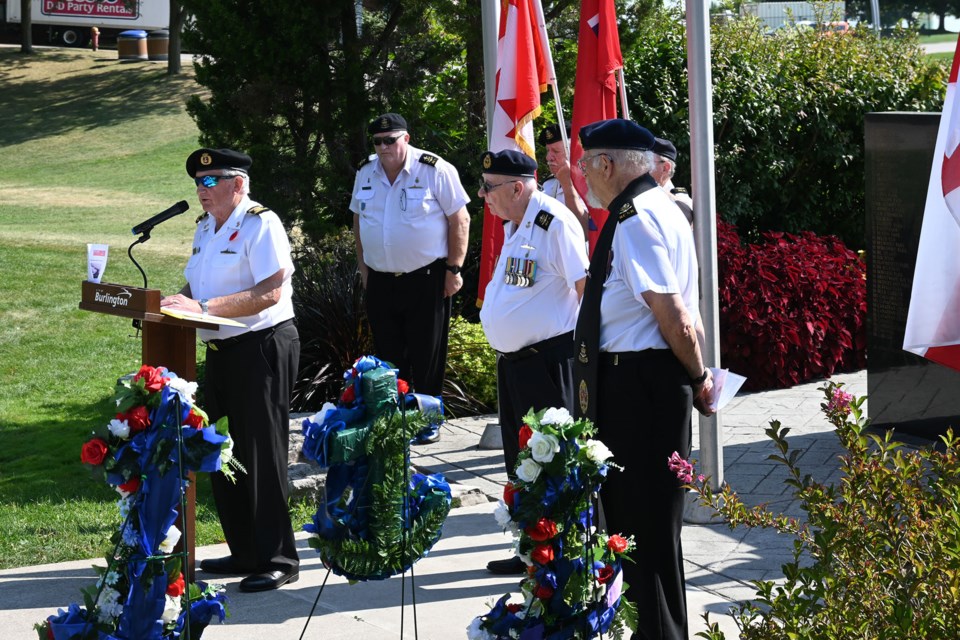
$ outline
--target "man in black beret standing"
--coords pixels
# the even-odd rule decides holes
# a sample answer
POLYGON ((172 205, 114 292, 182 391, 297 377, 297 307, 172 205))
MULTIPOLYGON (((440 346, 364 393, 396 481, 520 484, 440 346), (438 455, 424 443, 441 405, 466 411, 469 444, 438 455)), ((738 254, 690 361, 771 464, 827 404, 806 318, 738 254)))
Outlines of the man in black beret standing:
POLYGON ((615 119, 590 124, 579 131, 584 153, 579 165, 588 183, 588 204, 610 211, 592 256, 589 276, 577 324, 575 342, 576 407, 578 415, 596 421, 599 436, 625 470, 610 475, 600 494, 608 530, 635 536, 637 547, 623 568, 631 599, 638 605, 638 638, 676 640, 688 638, 681 536, 685 490, 666 462, 674 451, 688 459, 691 448, 691 404, 706 415, 713 397, 712 377, 701 358, 699 344, 702 331, 698 308, 698 269, 691 228, 678 208, 652 177, 654 135, 631 121, 615 119))
MULTIPOLYGON (((483 182, 477 194, 486 200, 491 212, 504 220, 504 243, 495 269, 486 289, 480 318, 489 343, 497 352, 497 377, 499 416, 507 474, 513 480, 519 451, 519 434, 523 418, 529 410, 540 410, 553 407, 573 410, 573 331, 586 278, 587 259, 583 229, 575 215, 562 203, 538 190, 535 178, 537 163, 521 151, 507 150, 482 154, 483 182)), ((526 573, 526 564, 518 557, 488 562, 488 570, 500 574, 526 573)))
MULTIPOLYGON (((452 297, 464 284, 460 272, 466 255, 469 227, 468 196, 461 184, 456 168, 438 156, 411 146, 406 120, 396 113, 386 113, 373 120, 368 127, 375 153, 358 169, 350 204, 360 273, 366 292, 367 313, 373 334, 376 355, 399 368, 399 375, 418 393, 441 397, 445 370, 452 297)), ((420 435, 420 442, 435 442, 439 437, 439 431, 420 435)))
POLYGON ((671 141, 657 137, 652 148, 654 165, 650 173, 654 179, 673 199, 690 224, 693 224, 692 200, 685 189, 675 187, 672 180, 675 173, 678 154, 676 147, 671 141))
MULTIPOLYGON (((542 130, 538 140, 546 148, 546 162, 553 176, 544 181, 543 186, 544 193, 565 204, 568 209, 573 212, 580 222, 585 234, 589 228, 589 213, 572 182, 571 169, 566 147, 561 136, 559 124, 554 123, 547 126, 542 130)), ((571 131, 570 125, 566 123, 566 132, 568 139, 571 131)))
POLYGON ((294 270, 288 238, 278 215, 249 198, 251 157, 233 150, 203 148, 189 155, 185 170, 195 182, 198 197, 205 213, 198 218, 191 256, 185 270, 187 283, 177 294, 162 298, 163 307, 235 319, 246 327, 221 326, 219 331, 199 330, 200 338, 206 343, 205 400, 211 423, 226 415, 234 444, 233 455, 245 468, 246 472, 237 474, 235 485, 220 474, 211 474, 214 498, 231 556, 201 561, 202 571, 220 574, 249 574, 239 584, 241 591, 266 591, 297 581, 299 561, 287 503, 287 482, 290 394, 297 372, 300 347, 293 311, 291 278, 294 270))

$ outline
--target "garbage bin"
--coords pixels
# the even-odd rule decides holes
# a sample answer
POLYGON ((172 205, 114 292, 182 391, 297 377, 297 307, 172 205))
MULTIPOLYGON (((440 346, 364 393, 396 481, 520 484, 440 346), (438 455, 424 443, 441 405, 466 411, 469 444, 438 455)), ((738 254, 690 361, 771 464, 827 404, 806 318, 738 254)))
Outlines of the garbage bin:
POLYGON ((146 31, 140 30, 129 30, 120 33, 117 40, 118 46, 118 55, 120 60, 147 60, 147 36, 146 31))
POLYGON ((157 30, 149 33, 147 37, 147 43, 148 59, 152 61, 165 61, 168 59, 169 43, 169 32, 166 30, 157 30))

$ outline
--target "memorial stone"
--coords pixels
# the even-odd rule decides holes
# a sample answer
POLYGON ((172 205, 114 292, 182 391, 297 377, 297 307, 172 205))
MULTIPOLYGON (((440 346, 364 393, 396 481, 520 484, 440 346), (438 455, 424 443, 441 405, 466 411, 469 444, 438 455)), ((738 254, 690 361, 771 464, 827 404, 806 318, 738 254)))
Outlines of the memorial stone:
POLYGON ((940 119, 939 113, 891 113, 868 113, 865 118, 865 147, 867 254, 867 338, 868 412, 874 427, 895 429, 899 433, 934 439, 951 425, 960 430, 960 373, 907 352, 902 349, 927 191, 940 119))

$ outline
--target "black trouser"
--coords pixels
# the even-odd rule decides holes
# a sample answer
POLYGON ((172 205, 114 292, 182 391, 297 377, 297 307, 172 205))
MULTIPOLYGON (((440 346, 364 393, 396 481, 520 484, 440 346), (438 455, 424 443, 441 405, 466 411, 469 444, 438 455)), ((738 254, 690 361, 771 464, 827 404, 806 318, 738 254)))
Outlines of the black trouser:
POLYGON ((675 474, 668 469, 668 459, 675 450, 686 459, 690 456, 692 395, 688 374, 670 350, 649 350, 632 359, 621 357, 618 364, 611 363, 609 354, 601 354, 598 391, 598 436, 614 454, 613 460, 624 467, 623 471, 611 470, 600 492, 608 532, 634 536, 638 547, 630 556, 636 563, 623 562, 624 579, 630 586, 628 598, 638 605, 638 631, 634 637, 646 640, 678 640, 687 638, 687 620, 681 537, 685 492, 675 474))
POLYGON ((299 567, 299 560, 287 504, 290 394, 297 372, 300 347, 298 332, 291 320, 272 328, 252 333, 249 337, 241 336, 237 342, 217 343, 217 351, 208 346, 206 353, 205 390, 208 414, 212 423, 224 415, 228 416, 230 433, 234 443, 233 455, 246 469, 246 473, 236 472, 236 485, 217 473, 211 475, 214 496, 221 523, 231 554, 238 565, 255 572, 299 567))
POLYGON ((399 371, 399 377, 407 381, 416 392, 441 397, 445 370, 451 305, 451 299, 444 296, 446 272, 443 259, 415 272, 399 275, 368 270, 366 297, 367 314, 373 334, 376 356, 394 365, 399 371))
POLYGON ((530 409, 537 411, 553 407, 573 409, 573 379, 572 362, 574 347, 572 335, 568 333, 558 339, 551 339, 511 354, 501 354, 497 361, 497 377, 499 416, 506 468, 511 480, 516 478, 515 470, 519 449, 518 437, 523 418, 530 409))

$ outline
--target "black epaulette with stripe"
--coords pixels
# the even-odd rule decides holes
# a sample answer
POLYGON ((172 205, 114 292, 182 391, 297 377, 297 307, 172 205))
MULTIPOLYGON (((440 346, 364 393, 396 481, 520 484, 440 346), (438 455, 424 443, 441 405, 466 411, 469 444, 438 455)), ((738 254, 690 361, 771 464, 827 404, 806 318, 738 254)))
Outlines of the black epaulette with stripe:
POLYGON ((439 157, 428 153, 425 153, 420 156, 419 162, 427 165, 435 167, 440 159, 439 157))
POLYGON ((195 223, 198 224, 209 214, 207 212, 203 212, 196 218, 195 223))
POLYGON ((535 219, 534 224, 539 227, 547 231, 555 216, 554 215, 545 210, 541 210, 536 216, 535 219))
POLYGON ((637 210, 634 206, 632 201, 627 201, 620 209, 618 213, 618 218, 620 223, 638 214, 637 210))
POLYGON ((247 210, 247 214, 257 215, 261 215, 262 213, 271 211, 269 208, 261 205, 256 205, 247 210))
POLYGON ((370 163, 377 156, 373 155, 367 157, 363 160, 357 165, 357 170, 358 170, 370 163))

